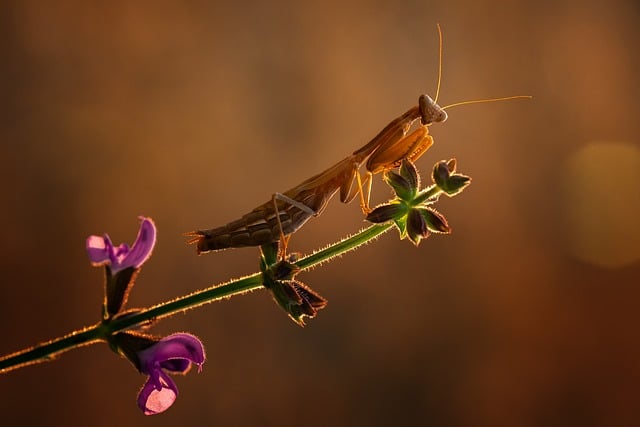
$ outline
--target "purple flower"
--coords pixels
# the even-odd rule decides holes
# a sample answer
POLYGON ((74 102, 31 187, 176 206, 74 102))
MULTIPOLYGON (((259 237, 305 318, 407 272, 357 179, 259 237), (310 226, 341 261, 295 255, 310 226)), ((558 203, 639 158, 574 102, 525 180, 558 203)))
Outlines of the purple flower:
POLYGON ((138 405, 145 415, 152 415, 160 413, 169 408, 174 402, 178 393, 177 387, 165 370, 174 373, 184 374, 188 372, 192 364, 197 364, 200 371, 205 360, 204 348, 200 340, 191 334, 183 333, 176 333, 162 339, 153 345, 137 353, 140 364, 140 371, 150 376, 138 395, 138 405))
POLYGON ((136 240, 131 248, 124 243, 119 246, 115 247, 106 233, 103 237, 94 235, 88 237, 86 243, 88 255, 91 262, 94 266, 109 265, 113 274, 130 267, 139 268, 150 256, 155 244, 156 234, 156 226, 150 218, 140 217, 141 221, 141 225, 136 240))

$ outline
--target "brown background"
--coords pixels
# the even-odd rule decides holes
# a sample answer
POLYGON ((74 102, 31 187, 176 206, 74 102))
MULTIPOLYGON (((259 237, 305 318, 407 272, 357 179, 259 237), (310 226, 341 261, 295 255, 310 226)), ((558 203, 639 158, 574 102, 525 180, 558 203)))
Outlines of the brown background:
MULTIPOLYGON (((95 322, 99 315, 102 275, 86 261, 85 236, 108 231, 116 243, 134 240, 140 213, 155 218, 160 239, 131 296, 132 306, 146 306, 256 270, 258 258, 253 248, 196 257, 180 233, 193 229, 221 225, 346 156, 417 101, 418 94, 435 92, 438 48, 436 21, 443 25, 445 50, 441 102, 530 93, 535 100, 452 108, 448 123, 430 128, 437 143, 417 164, 425 172, 439 159, 454 157, 475 182, 461 197, 439 203, 455 231, 451 236, 430 238, 417 249, 391 233, 363 249, 300 277, 330 300, 329 306, 303 330, 291 322, 263 291, 165 320, 155 332, 192 331, 204 340, 209 356, 202 374, 176 378, 182 395, 168 413, 147 419, 136 409, 135 398, 144 378, 103 344, 72 351, 57 361, 12 372, 0 378, 0 425, 174 426, 179 425, 342 426, 428 425, 433 426, 628 426, 638 421, 640 260, 639 57, 640 10, 636 1, 386 1, 288 2, 3 2, 1 45, 0 244, 0 353, 5 354, 95 322)), ((294 236, 293 247, 307 253, 359 228, 363 224, 358 207, 336 202, 294 236)), ((384 200, 388 191, 376 177, 376 201, 384 200)))

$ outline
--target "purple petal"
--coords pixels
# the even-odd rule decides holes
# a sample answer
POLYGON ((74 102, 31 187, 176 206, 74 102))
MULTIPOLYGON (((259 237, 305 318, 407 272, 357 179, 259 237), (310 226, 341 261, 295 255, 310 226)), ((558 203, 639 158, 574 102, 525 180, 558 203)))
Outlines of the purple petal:
POLYGON ((138 395, 138 406, 147 415, 161 413, 171 406, 176 399, 178 392, 176 385, 163 369, 178 373, 186 373, 193 362, 201 367, 205 360, 204 348, 200 340, 193 335, 185 333, 177 333, 166 337, 137 354, 140 361, 140 371, 150 376, 138 395))
POLYGON ((119 248, 124 256, 122 262, 121 269, 132 267, 139 268, 150 256, 155 244, 156 236, 156 226, 150 218, 139 217, 142 221, 136 240, 130 250, 124 244, 119 248))
POLYGON ((106 264, 110 265, 112 273, 114 274, 121 270, 131 267, 138 268, 149 258, 154 247, 156 238, 156 227, 150 218, 139 217, 142 221, 136 240, 131 248, 124 243, 116 247, 114 247, 107 233, 104 237, 96 236, 88 236, 86 244, 87 250, 90 261, 95 266, 106 264))
POLYGON ((89 259, 94 266, 98 266, 111 261, 110 253, 112 250, 112 245, 108 235, 105 234, 104 237, 92 235, 87 238, 86 243, 86 247, 89 259))
POLYGON ((172 359, 161 362, 161 367, 166 370, 172 372, 179 373, 183 373, 187 372, 191 365, 191 361, 184 359, 172 359))
POLYGON ((171 378, 166 374, 160 372, 159 382, 159 386, 150 378, 144 385, 138 395, 138 405, 145 415, 153 415, 163 412, 171 406, 175 401, 177 397, 178 391, 177 387, 171 378))
POLYGON ((205 354, 203 346, 200 340, 193 335, 185 333, 177 333, 164 338, 152 346, 139 353, 139 357, 143 373, 151 375, 153 371, 165 368, 175 372, 187 372, 191 362, 199 366, 203 364, 205 360, 205 354), (173 362, 176 360, 182 360, 188 363, 180 362, 173 362))

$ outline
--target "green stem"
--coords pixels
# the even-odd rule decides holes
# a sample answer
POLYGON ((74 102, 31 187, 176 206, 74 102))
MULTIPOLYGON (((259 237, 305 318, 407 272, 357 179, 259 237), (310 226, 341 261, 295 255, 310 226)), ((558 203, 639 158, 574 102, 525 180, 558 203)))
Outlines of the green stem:
MULTIPOLYGON (((249 292, 262 287, 262 273, 258 273, 231 281, 224 284, 216 285, 170 301, 117 318, 107 323, 100 323, 82 330, 73 332, 63 337, 0 358, 0 374, 8 371, 32 364, 50 360, 62 353, 76 347, 102 342, 106 342, 108 337, 117 332, 154 320, 160 319, 222 299, 249 292)), ((300 259, 295 263, 301 270, 305 270, 332 258, 352 250, 370 241, 390 229, 393 224, 377 224, 364 229, 350 237, 300 259)))
POLYGON ((392 223, 378 224, 370 226, 351 236, 339 242, 335 243, 324 249, 303 257, 295 263, 301 270, 305 270, 324 262, 334 257, 345 253, 355 249, 364 244, 376 238, 393 227, 392 223))
POLYGON ((105 332, 102 324, 101 323, 76 331, 64 336, 6 356, 0 359, 0 374, 19 368, 38 363, 52 360, 59 355, 71 349, 104 341, 105 332))
MULTIPOLYGON (((262 287, 262 273, 255 274, 204 289, 149 308, 137 311, 76 331, 64 336, 0 358, 0 374, 25 366, 45 361, 52 360, 57 356, 73 348, 93 344, 99 342, 108 342, 108 338, 118 332, 198 307, 225 298, 246 293, 262 287)), ((330 259, 350 251, 373 240, 393 227, 391 223, 373 225, 362 230, 352 236, 298 260, 295 264, 302 270, 306 270, 330 259)), ((437 196, 441 191, 438 187, 432 186, 422 192, 424 201, 430 197, 437 196)))

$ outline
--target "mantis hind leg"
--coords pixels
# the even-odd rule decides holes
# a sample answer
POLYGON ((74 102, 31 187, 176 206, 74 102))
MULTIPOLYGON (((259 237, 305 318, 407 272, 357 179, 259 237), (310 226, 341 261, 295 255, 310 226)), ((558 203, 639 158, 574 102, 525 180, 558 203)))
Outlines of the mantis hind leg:
POLYGON ((371 212, 370 203, 370 198, 372 187, 372 173, 369 172, 368 171, 363 181, 359 172, 357 172, 356 176, 358 188, 358 193, 360 197, 360 206, 364 216, 371 212), (364 189, 366 184, 366 190, 364 189))
POLYGON ((280 240, 279 257, 282 261, 286 259, 287 249, 291 234, 285 235, 280 217, 280 213, 277 204, 278 200, 284 202, 299 209, 304 212, 314 216, 317 214, 314 210, 304 204, 293 199, 281 193, 274 193, 272 196, 272 202, 273 204, 275 217, 277 222, 280 234, 280 240))
POLYGON ((368 171, 364 180, 356 167, 353 167, 348 179, 343 182, 340 193, 340 199, 344 204, 349 203, 357 196, 359 196, 361 209, 366 216, 370 211, 369 204, 372 185, 372 174, 368 171))

